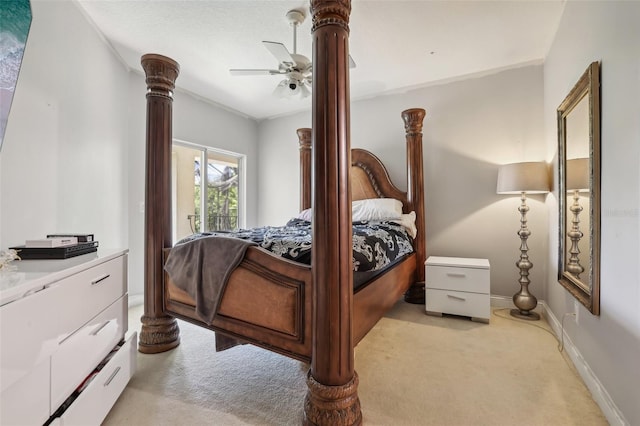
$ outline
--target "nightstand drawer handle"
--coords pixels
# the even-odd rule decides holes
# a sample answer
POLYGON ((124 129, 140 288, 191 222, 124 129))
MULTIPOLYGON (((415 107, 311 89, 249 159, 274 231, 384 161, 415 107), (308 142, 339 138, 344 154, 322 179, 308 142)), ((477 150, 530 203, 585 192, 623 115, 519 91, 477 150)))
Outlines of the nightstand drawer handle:
POLYGON ((93 280, 91 283, 91 285, 95 285, 105 280, 110 277, 110 274, 106 274, 103 276, 93 280))
POLYGON ((109 385, 122 368, 119 365, 116 369, 107 380, 104 384, 104 387, 110 386, 109 385))
POLYGON ((466 299, 462 297, 456 296, 450 294, 446 295, 450 298, 462 301, 466 301, 466 299))
POLYGON ((466 277, 466 274, 462 273, 447 273, 447 276, 454 277, 462 278, 466 277))

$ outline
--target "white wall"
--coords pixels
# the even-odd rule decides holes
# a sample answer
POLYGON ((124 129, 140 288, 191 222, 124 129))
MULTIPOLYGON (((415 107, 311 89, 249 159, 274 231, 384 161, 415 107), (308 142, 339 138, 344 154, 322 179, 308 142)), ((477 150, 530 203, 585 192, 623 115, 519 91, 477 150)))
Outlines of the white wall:
MULTIPOLYGON (((570 338, 614 402, 624 419, 609 418, 610 423, 640 424, 640 401, 638 387, 640 380, 640 240, 640 105, 638 98, 640 91, 640 2, 567 2, 558 32, 544 65, 544 115, 548 150, 557 167, 557 144, 555 110, 592 61, 601 61, 601 183, 602 205, 601 228, 601 316, 593 316, 580 305, 578 314, 578 324, 571 320, 565 321, 565 328, 570 338)), ((557 241, 558 227, 557 194, 548 198, 550 222, 549 233, 549 264, 547 298, 549 307, 558 319, 568 312, 573 312, 574 299, 557 282, 557 241)))
MULTIPOLYGON (((246 220, 248 228, 257 224, 257 206, 255 201, 258 197, 257 126, 255 121, 245 118, 209 103, 200 100, 178 89, 174 92, 173 111, 173 138, 184 141, 209 147, 213 147, 246 155, 246 189, 246 220)), ((128 89, 130 110, 129 115, 129 190, 128 197, 130 208, 128 219, 129 229, 128 246, 130 250, 129 257, 129 288, 131 294, 142 294, 144 289, 144 214, 146 115, 146 86, 143 75, 136 72, 131 72, 128 89)), ((178 62, 180 58, 172 58, 178 62)))
POLYGON ((127 243, 127 192, 128 174, 127 159, 126 92, 121 89, 127 85, 127 70, 113 55, 73 3, 31 0, 33 19, 0 157, 1 179, 1 198, 0 248, 22 244, 29 238, 44 238, 48 232, 94 232, 102 247, 125 247, 127 243))
MULTIPOLYGON (((102 247, 129 247, 129 294, 143 294, 144 224, 144 198, 146 87, 142 74, 128 71, 72 1, 31 0, 33 19, 0 157, 0 248, 23 244, 27 238, 41 238, 52 232, 93 232, 102 247)), ((257 123, 177 90, 175 94, 173 136, 177 139, 247 155, 247 206, 246 217, 247 227, 257 223, 257 123)))
MULTIPOLYGON (((543 115, 543 73, 540 65, 518 68, 480 77, 428 87, 399 94, 351 102, 351 145, 372 150, 387 166, 392 179, 400 189, 406 189, 405 134, 400 111, 414 107, 426 108, 427 114, 423 128, 426 205, 427 255, 489 258, 491 265, 491 293, 511 297, 519 288, 519 273, 514 264, 519 257, 520 240, 516 233, 520 226, 518 207, 520 203, 519 196, 495 195, 498 164, 523 161, 544 161, 546 157, 543 115)), ((263 224, 282 224, 297 213, 299 205, 299 159, 296 128, 311 126, 310 112, 266 121, 260 124, 259 222, 263 224)), ((540 299, 544 299, 547 255, 547 214, 543 195, 530 197, 529 227, 532 233, 529 242, 529 255, 535 267, 531 270, 531 292, 540 299)))

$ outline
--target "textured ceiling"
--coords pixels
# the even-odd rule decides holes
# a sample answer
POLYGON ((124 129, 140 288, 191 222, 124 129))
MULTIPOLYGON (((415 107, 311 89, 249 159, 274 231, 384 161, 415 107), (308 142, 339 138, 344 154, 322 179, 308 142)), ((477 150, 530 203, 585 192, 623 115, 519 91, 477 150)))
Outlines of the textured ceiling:
MULTIPOLYGON (((298 30, 298 52, 310 58, 312 45, 307 1, 135 0, 75 0, 130 68, 141 72, 140 57, 147 52, 169 56, 180 64, 181 72, 176 83, 178 87, 255 119, 269 118, 311 108, 311 99, 283 99, 273 96, 273 91, 283 76, 230 76, 229 68, 276 68, 278 62, 262 44, 263 40, 282 42, 293 52, 293 31, 284 15, 291 9, 305 10, 307 17, 298 30)), ((350 53, 357 65, 350 74, 352 100, 423 86, 440 81, 532 63, 541 63, 549 50, 564 7, 564 0, 463 1, 375 1, 353 0, 350 21, 350 53)))

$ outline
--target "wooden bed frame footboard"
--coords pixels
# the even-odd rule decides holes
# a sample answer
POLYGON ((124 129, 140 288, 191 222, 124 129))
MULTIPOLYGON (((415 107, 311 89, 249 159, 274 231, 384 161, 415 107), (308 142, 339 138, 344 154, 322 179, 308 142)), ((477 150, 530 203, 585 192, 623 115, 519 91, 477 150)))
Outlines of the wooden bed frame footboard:
POLYGON ((202 321, 196 312, 196 302, 185 292, 177 287, 166 273, 164 285, 165 297, 165 312, 171 315, 224 334, 242 342, 251 343, 294 358, 309 362, 311 357, 311 337, 312 284, 311 270, 309 266, 293 262, 256 247, 249 247, 242 261, 230 276, 213 323, 209 325, 202 321))
POLYGON ((250 247, 238 268, 231 274, 218 313, 212 325, 203 324, 195 313, 193 300, 164 277, 164 251, 171 247, 171 184, 172 98, 179 67, 174 60, 158 54, 144 55, 141 60, 147 83, 147 111, 145 223, 145 299, 138 350, 145 353, 163 352, 179 345, 178 317, 225 334, 310 363, 304 407, 304 425, 359 425, 363 420, 357 391, 358 377, 354 367, 354 347, 404 292, 406 301, 423 295, 425 249, 422 138, 422 123, 425 113, 421 108, 403 111, 407 145, 407 192, 402 192, 392 185, 381 162, 371 154, 350 148, 348 47, 350 0, 311 0, 314 73, 312 107, 312 130, 299 129, 301 156, 301 208, 313 207, 313 236, 312 268, 282 259, 257 247, 250 247), (390 197, 402 200, 406 212, 415 211, 418 236, 414 243, 415 252, 354 293, 351 259, 351 197, 356 198, 390 197))
MULTIPOLYGON (((200 319, 196 311, 195 301, 185 292, 177 287, 166 273, 164 282, 165 312, 172 316, 212 330, 238 340, 243 343, 249 343, 309 363, 312 355, 312 300, 313 284, 310 267, 279 258, 264 250, 250 246, 243 260, 230 277, 218 312, 212 325, 208 325, 200 319)), ((415 272, 416 256, 412 254, 374 280, 360 288, 354 295, 353 310, 354 322, 354 346, 360 342, 379 320, 398 300, 408 288, 415 272)), ((167 256, 170 249, 165 250, 167 256)))

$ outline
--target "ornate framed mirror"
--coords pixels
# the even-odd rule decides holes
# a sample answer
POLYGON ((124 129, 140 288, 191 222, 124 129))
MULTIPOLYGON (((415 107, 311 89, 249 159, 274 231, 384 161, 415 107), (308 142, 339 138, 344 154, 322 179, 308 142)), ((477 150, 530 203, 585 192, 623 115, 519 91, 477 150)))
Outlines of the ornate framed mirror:
POLYGON ((558 130, 559 200, 559 255, 558 278, 560 283, 594 315, 599 315, 600 275, 600 93, 599 62, 592 62, 557 110, 558 130))

